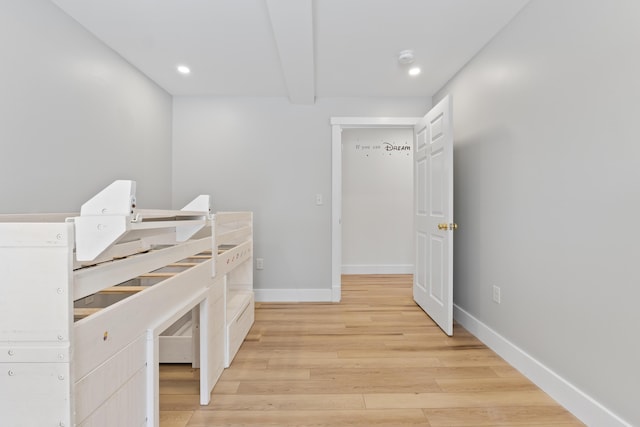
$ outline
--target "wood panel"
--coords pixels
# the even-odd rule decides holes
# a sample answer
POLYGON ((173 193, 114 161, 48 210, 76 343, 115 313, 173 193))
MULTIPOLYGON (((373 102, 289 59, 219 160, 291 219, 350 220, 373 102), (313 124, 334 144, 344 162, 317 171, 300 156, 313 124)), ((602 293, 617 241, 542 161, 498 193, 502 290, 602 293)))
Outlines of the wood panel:
POLYGON ((456 324, 454 337, 447 337, 412 300, 410 275, 343 276, 341 303, 256 303, 255 323, 230 368, 225 371, 213 392, 209 406, 198 406, 197 372, 188 365, 161 365, 161 427, 268 426, 500 426, 581 426, 579 421, 460 326, 456 324))

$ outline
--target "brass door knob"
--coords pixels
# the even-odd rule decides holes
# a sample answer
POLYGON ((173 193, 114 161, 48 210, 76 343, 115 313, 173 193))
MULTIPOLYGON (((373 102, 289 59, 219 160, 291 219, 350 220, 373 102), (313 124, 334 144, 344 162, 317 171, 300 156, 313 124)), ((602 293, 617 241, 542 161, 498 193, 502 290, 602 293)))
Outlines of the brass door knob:
POLYGON ((438 229, 441 230, 457 230, 458 226, 456 223, 441 223, 439 224, 438 225, 438 229))

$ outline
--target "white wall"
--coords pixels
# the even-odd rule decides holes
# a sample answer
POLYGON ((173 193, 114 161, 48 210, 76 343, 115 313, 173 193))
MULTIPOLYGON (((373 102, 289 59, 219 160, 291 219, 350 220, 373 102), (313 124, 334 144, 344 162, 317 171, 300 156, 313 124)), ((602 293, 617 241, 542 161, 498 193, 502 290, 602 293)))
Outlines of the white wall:
MULTIPOLYGON (((632 0, 589 2, 578 0, 534 0, 435 97, 452 93, 454 109, 455 209, 459 229, 455 235, 455 304, 618 416, 635 425, 640 425, 639 391, 640 379, 640 280, 640 151, 638 119, 640 115, 640 2, 632 0), (492 285, 502 288, 502 304, 492 303, 492 285)), ((612 420, 602 421, 595 412, 575 406, 571 408, 592 426, 615 425, 612 420)))
POLYGON ((62 212, 77 211, 82 203, 115 179, 135 179, 138 184, 138 204, 143 207, 169 207, 171 200, 171 97, 47 0, 3 1, 0 7, 0 50, 2 57, 0 78, 0 213, 31 212, 62 212))
POLYGON ((173 148, 174 206, 180 206, 192 196, 193 189, 213 195, 214 210, 251 210, 255 212, 255 256, 264 258, 264 270, 255 271, 254 279, 259 298, 278 299, 288 296, 297 299, 331 299, 331 135, 330 116, 418 116, 425 113, 430 100, 421 98, 393 99, 318 99, 314 106, 291 105, 285 98, 248 98, 174 97, 173 148), (324 205, 316 207, 315 196, 318 192, 323 195, 324 205))
POLYGON ((413 131, 409 129, 371 128, 344 129, 342 133, 343 150, 342 155, 342 274, 408 274, 413 272, 413 232, 412 228, 413 194, 413 131))

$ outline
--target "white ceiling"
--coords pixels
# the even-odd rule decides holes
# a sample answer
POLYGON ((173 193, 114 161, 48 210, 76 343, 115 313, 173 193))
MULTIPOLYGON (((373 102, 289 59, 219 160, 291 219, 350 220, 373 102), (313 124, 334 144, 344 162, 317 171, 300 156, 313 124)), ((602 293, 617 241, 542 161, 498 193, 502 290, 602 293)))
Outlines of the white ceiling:
POLYGON ((128 61, 173 95, 266 96, 286 96, 296 104, 312 104, 317 97, 430 96, 442 86, 524 7, 528 0, 51 0, 128 61), (415 50, 415 65, 421 66, 423 73, 416 77, 408 77, 406 68, 397 63, 397 54, 404 49, 415 50), (176 73, 177 64, 186 64, 193 70, 187 77, 176 73))

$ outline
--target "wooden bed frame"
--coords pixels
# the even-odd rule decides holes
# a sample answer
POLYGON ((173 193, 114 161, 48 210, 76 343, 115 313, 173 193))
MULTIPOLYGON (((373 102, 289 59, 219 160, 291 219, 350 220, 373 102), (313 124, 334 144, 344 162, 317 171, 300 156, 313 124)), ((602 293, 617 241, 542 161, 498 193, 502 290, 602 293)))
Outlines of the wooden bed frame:
MULTIPOLYGON (((254 305, 252 247, 252 214, 248 212, 220 212, 215 214, 215 230, 213 247, 218 247, 214 275, 224 279, 225 323, 224 368, 229 367, 234 357, 254 322, 254 305)), ((160 363, 192 363, 197 369, 198 361, 196 355, 198 341, 192 339, 193 331, 199 328, 197 310, 192 313, 188 313, 160 335, 160 363)))
POLYGON ((0 412, 4 424, 15 426, 158 426, 158 365, 166 338, 185 329, 171 325, 190 316, 191 329, 197 332, 181 342, 189 349, 191 362, 200 369, 200 403, 208 405, 211 392, 224 367, 228 366, 253 322, 252 255, 252 213, 210 213, 209 196, 201 196, 179 211, 142 210, 135 208, 135 181, 116 181, 82 206, 80 214, 0 215, 0 269, 3 273, 0 296, 0 412))

